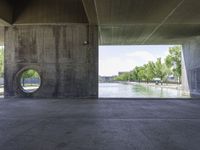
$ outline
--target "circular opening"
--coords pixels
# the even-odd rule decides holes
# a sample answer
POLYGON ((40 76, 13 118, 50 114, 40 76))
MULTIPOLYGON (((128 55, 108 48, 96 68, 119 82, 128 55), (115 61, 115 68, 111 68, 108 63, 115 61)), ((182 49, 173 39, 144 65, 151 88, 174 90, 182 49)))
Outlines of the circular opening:
POLYGON ((41 79, 39 73, 35 70, 31 69, 27 69, 29 70, 24 70, 26 71, 22 72, 20 79, 20 83, 22 88, 24 92, 28 93, 32 93, 39 89, 39 88, 41 84, 41 79))

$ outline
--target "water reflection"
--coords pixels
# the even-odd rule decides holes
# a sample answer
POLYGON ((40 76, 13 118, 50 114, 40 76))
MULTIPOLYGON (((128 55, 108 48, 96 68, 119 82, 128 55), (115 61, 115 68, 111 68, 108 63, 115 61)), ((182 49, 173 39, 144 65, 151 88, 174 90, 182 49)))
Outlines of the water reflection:
POLYGON ((121 97, 125 98, 140 97, 146 97, 165 98, 176 98, 181 97, 179 98, 185 97, 185 98, 189 97, 188 95, 184 95, 182 91, 180 90, 175 89, 171 88, 165 88, 157 86, 158 87, 147 86, 139 84, 135 84, 109 83, 100 83, 99 86, 99 97, 121 97))

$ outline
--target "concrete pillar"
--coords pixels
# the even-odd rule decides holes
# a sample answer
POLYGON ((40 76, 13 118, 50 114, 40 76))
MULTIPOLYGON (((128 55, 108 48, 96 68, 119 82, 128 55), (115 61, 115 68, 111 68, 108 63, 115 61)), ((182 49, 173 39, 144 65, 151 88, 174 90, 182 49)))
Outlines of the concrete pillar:
POLYGON ((0 25, 0 46, 4 46, 4 27, 1 27, 0 25))
POLYGON ((56 98, 98 98, 98 31, 97 26, 89 26, 85 24, 68 24, 66 25, 48 25, 14 26, 5 28, 5 97, 15 97, 56 98), (41 77, 41 86, 35 93, 24 93, 20 85, 19 79, 22 72, 28 68, 38 70, 41 77))
POLYGON ((187 50, 186 49, 186 45, 183 45, 182 49, 183 48, 182 52, 181 56, 182 54, 182 80, 181 78, 182 82, 181 80, 182 84, 182 88, 185 94, 190 94, 189 90, 190 92, 190 90, 188 82, 188 75, 187 77, 188 74, 186 69, 187 67, 186 68, 187 63, 186 65, 184 56, 186 56, 187 50))
POLYGON ((200 37, 197 37, 183 44, 183 74, 182 81, 184 90, 189 92, 192 97, 200 97, 200 37))

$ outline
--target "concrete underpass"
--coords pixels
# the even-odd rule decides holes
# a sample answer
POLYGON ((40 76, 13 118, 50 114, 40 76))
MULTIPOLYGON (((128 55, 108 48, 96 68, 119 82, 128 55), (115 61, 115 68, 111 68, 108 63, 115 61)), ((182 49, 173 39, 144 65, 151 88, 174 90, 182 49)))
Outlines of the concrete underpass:
POLYGON ((59 149, 80 150, 112 150, 131 150, 135 149, 150 150, 199 150, 200 144, 200 104, 199 100, 200 86, 200 2, 195 0, 89 0, 0 0, 0 45, 4 46, 5 54, 4 94, 5 98, 0 100, 0 150, 7 150, 55 150, 59 149), (149 45, 163 44, 177 44, 183 46, 182 60, 183 68, 182 82, 184 90, 190 94, 192 98, 183 100, 173 99, 158 100, 154 99, 98 99, 98 45, 149 45), (21 88, 20 79, 23 72, 28 69, 36 69, 41 79, 41 84, 38 90, 28 94, 21 88))

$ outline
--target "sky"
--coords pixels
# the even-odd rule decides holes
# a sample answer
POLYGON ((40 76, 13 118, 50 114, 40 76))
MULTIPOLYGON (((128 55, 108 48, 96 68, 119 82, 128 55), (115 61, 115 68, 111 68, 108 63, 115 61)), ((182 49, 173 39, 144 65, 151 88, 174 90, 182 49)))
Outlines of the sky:
POLYGON ((124 72, 133 70, 133 68, 137 66, 141 66, 149 61, 156 61, 157 58, 162 58, 163 61, 164 59, 168 54, 169 47, 173 47, 174 45, 146 45, 139 46, 135 45, 133 46, 99 46, 99 75, 102 76, 110 76, 117 75, 119 71, 120 72, 124 72))

